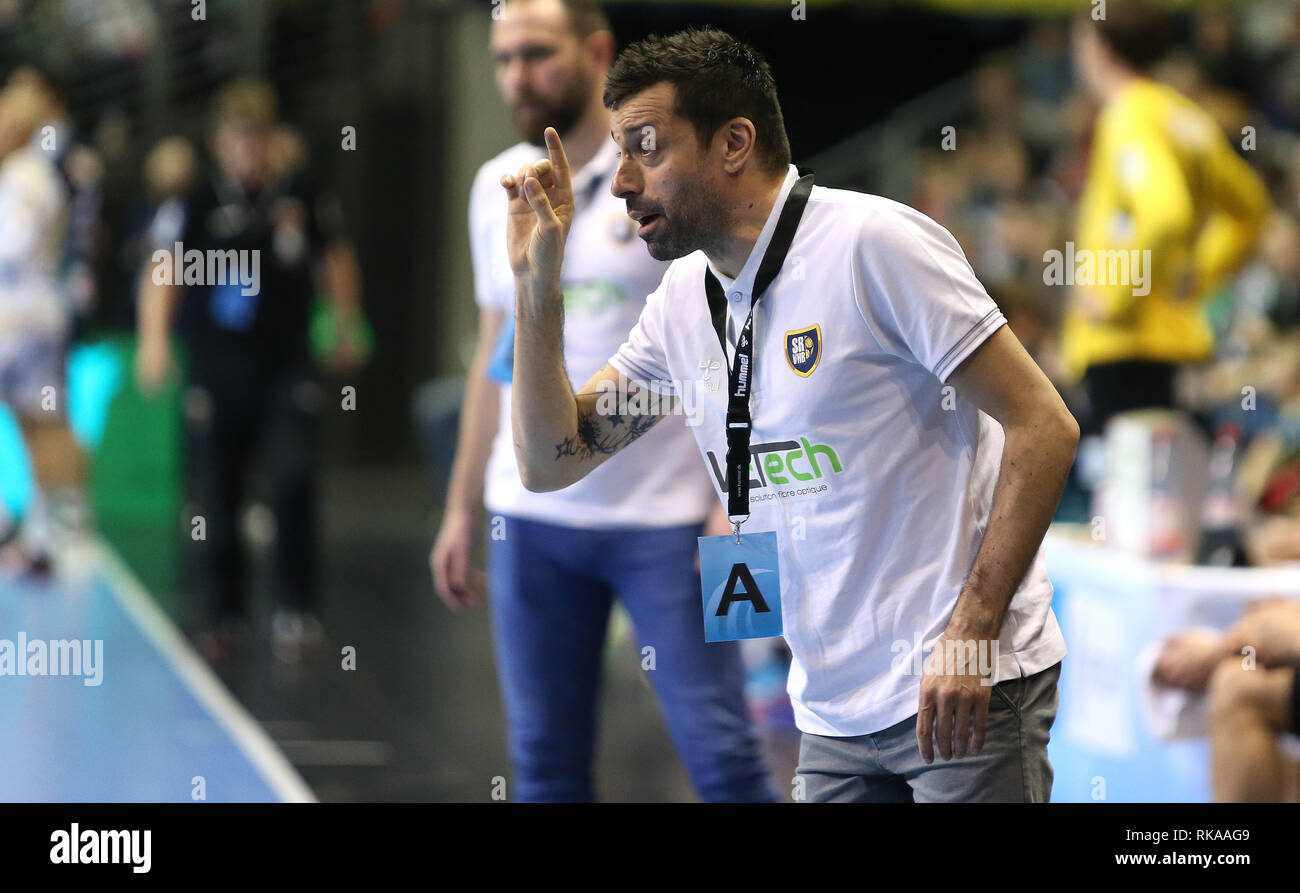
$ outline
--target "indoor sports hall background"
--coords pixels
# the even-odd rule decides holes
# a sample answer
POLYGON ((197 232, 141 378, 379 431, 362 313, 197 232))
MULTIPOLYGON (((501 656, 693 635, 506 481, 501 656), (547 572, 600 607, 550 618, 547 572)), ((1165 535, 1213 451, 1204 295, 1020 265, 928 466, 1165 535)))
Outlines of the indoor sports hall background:
MULTIPOLYGON (((73 430, 91 457, 87 496, 95 532, 55 576, 0 580, 0 639, 101 642, 100 679, 0 674, 0 801, 486 801, 510 771, 487 613, 448 611, 433 593, 427 557, 442 511, 475 318, 465 207, 477 166, 519 139, 495 86, 488 41, 495 3, 443 0, 0 0, 0 77, 34 64, 59 84, 85 165, 84 282, 66 396, 73 430), (365 319, 350 366, 328 364, 339 331, 324 284, 313 311, 312 342, 322 365, 318 567, 322 644, 304 655, 284 652, 268 595, 275 574, 271 482, 258 472, 239 511, 241 538, 252 556, 251 621, 243 648, 205 652, 194 553, 198 512, 186 420, 202 410, 174 376, 155 394, 135 385, 137 292, 159 216, 202 175, 211 102, 225 83, 252 74, 274 87, 287 154, 336 205, 336 225, 354 247, 365 319)), ((1195 698, 1175 697, 1150 683, 1152 657, 1165 636, 1188 627, 1228 628, 1253 599, 1300 596, 1300 172, 1300 0, 1251 2, 1171 4, 1173 47, 1157 74, 1209 111, 1268 189, 1273 209, 1247 263, 1205 300, 1218 340, 1214 359, 1180 382, 1179 412, 1126 420, 1085 440, 1046 550, 1069 650, 1052 744, 1056 801, 1210 800, 1209 751, 1195 698)), ((773 65, 795 160, 816 170, 818 183, 883 194, 917 207, 951 229, 1018 336, 1076 410, 1084 398, 1064 363, 1060 323, 1070 289, 1045 271, 1071 244, 1097 111, 1072 73, 1068 21, 1089 3, 1035 1, 733 2, 610 2, 604 5, 620 44, 694 24, 715 24, 753 43, 773 65)), ((676 801, 695 797, 664 730, 627 618, 616 614, 606 645, 596 784, 603 800, 676 801)), ((798 746, 777 648, 749 650, 747 693, 780 791, 788 791, 798 746)), ((13 415, 0 405, 0 501, 18 519, 31 502, 31 467, 13 415)))

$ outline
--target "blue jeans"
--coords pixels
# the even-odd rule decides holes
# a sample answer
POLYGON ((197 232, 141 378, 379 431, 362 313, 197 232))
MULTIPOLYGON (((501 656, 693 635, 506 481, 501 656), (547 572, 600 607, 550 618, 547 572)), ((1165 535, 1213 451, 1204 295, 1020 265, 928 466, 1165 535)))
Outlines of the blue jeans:
POLYGON ((744 699, 744 675, 738 643, 705 643, 698 575, 694 564, 699 526, 658 529, 583 530, 509 517, 501 540, 489 537, 488 567, 493 636, 508 726, 508 747, 514 771, 513 801, 593 801, 592 769, 602 648, 613 599, 620 598, 632 619, 643 654, 646 646, 653 647, 654 669, 646 669, 662 708, 671 738, 701 798, 708 801, 774 801, 776 797, 744 699))

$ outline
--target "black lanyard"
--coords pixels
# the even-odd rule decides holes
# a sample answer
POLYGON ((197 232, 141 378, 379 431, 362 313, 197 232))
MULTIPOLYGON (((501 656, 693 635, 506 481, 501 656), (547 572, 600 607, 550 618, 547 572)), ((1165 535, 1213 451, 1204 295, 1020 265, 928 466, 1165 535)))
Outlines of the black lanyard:
MULTIPOLYGON (((739 335, 729 374, 728 408, 726 417, 728 514, 733 524, 738 539, 740 522, 749 515, 751 416, 749 402, 754 353, 753 336, 753 313, 760 299, 784 263, 811 191, 814 178, 812 171, 799 167, 800 177, 790 190, 756 275, 749 314, 739 335)), ((705 287, 713 324, 721 345, 725 362, 727 345, 725 334, 727 307, 721 284, 706 265, 705 287)))

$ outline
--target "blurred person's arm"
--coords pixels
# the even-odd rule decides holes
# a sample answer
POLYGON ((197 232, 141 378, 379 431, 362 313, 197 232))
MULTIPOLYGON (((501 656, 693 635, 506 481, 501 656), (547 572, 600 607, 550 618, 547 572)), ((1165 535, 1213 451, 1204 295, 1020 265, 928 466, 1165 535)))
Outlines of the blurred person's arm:
POLYGON ((174 364, 170 334, 172 321, 183 291, 182 286, 154 283, 150 267, 146 267, 144 274, 140 278, 140 289, 137 301, 137 333, 138 339, 135 362, 135 375, 138 388, 144 393, 150 395, 156 394, 173 370, 174 364))
POLYGON ((352 243, 346 239, 336 239, 327 246, 323 261, 323 273, 326 286, 334 311, 341 319, 350 320, 357 319, 361 311, 361 279, 358 261, 352 243))
POLYGON ((349 372, 359 368, 367 359, 360 334, 365 324, 362 302, 362 278, 356 251, 348 232, 344 210, 337 196, 329 191, 317 191, 315 186, 304 186, 305 202, 310 211, 308 218, 308 237, 318 249, 315 273, 333 312, 334 333, 330 362, 336 371, 349 372))
POLYGON ((176 310, 185 293, 185 287, 179 283, 166 284, 155 282, 156 252, 161 251, 170 253, 176 244, 183 244, 191 232, 190 203, 188 199, 178 196, 161 204, 156 210, 147 231, 149 250, 138 279, 138 291, 136 296, 137 340, 135 362, 135 376, 138 389, 146 395, 152 396, 157 393, 174 370, 175 365, 172 348, 171 331, 176 310))
POLYGON ((1221 632, 1199 629, 1187 629, 1175 633, 1164 640, 1152 671, 1152 680, 1160 685, 1196 692, 1204 691, 1217 665, 1237 652, 1231 637, 1221 632))
POLYGON ((495 307, 482 307, 480 311, 475 350, 471 361, 460 414, 456 448, 452 466, 443 519, 430 556, 430 565, 438 594, 450 608, 457 609, 481 603, 485 588, 482 574, 468 567, 478 527, 479 511, 483 504, 485 475, 491 448, 499 427, 500 389, 487 376, 488 363, 505 324, 505 311, 495 307))
POLYGON ((351 241, 346 238, 334 238, 327 244, 321 262, 321 274, 340 334, 335 345, 335 362, 342 370, 350 370, 360 365, 365 359, 357 352, 355 333, 362 324, 361 276, 356 254, 351 241))
POLYGON ((1286 516, 1273 516, 1249 529, 1244 538, 1244 547, 1252 565, 1265 567, 1277 564, 1300 561, 1300 520, 1286 516))
POLYGON ((1267 668, 1284 667, 1300 667, 1300 600, 1279 598, 1266 600, 1251 606, 1228 634, 1234 653, 1241 654, 1249 647, 1261 665, 1267 668))
POLYGON ((1255 348, 1254 354, 1240 360, 1222 360, 1207 368, 1201 376, 1203 389, 1202 406, 1240 399, 1242 382, 1250 382, 1257 392, 1278 399, 1284 399, 1294 392, 1300 380, 1300 332, 1286 332, 1255 348))
POLYGON ((475 346, 462 399, 457 438, 442 521, 428 560, 437 593, 451 610, 458 610, 481 603, 486 595, 486 576, 469 565, 479 529, 480 510, 483 506, 487 465, 500 424, 500 387, 487 375, 493 356, 505 330, 507 311, 492 277, 493 262, 501 248, 493 214, 488 211, 493 201, 500 201, 499 189, 484 166, 473 179, 467 210, 474 299, 479 311, 475 346))
POLYGON ((1195 277, 1194 294, 1200 295, 1244 264, 1259 237, 1272 207, 1263 181, 1247 163, 1234 152, 1227 140, 1216 134, 1216 139, 1204 159, 1205 186, 1213 208, 1198 237, 1193 250, 1192 269, 1195 277))

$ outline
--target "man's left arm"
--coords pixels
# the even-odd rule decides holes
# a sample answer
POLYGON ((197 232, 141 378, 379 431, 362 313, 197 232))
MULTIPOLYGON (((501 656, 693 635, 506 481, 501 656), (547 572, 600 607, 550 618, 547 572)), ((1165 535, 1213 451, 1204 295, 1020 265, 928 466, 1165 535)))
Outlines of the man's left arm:
POLYGON ((999 328, 947 378, 962 396, 1003 426, 1005 442, 991 509, 983 540, 940 642, 933 651, 922 682, 916 734, 923 758, 932 763, 936 744, 943 760, 981 751, 984 741, 991 688, 975 667, 958 660, 957 666, 944 666, 944 653, 970 654, 965 648, 945 649, 945 641, 979 643, 997 640, 1007 607, 1036 556, 1064 488, 1079 436, 1079 427, 1056 390, 1006 325, 999 328))
POLYGON ((346 323, 359 322, 361 315, 361 274, 355 251, 349 239, 343 237, 334 239, 326 246, 322 260, 321 267, 325 288, 335 314, 346 323))
POLYGON ((332 349, 328 361, 336 372, 352 372, 364 365, 368 358, 362 337, 365 321, 362 300, 362 275, 355 248, 349 233, 342 204, 334 193, 308 180, 302 187, 301 197, 308 210, 308 238, 313 246, 316 278, 329 303, 335 327, 332 349))

